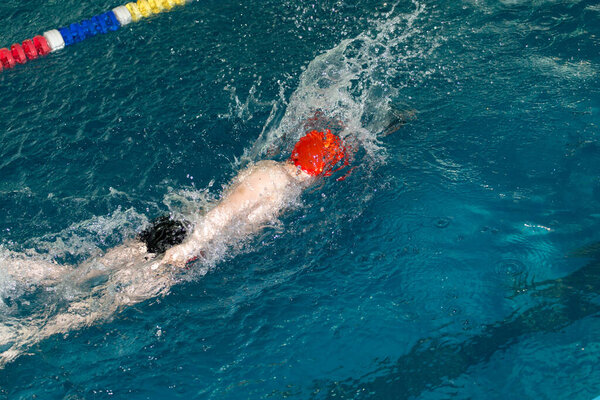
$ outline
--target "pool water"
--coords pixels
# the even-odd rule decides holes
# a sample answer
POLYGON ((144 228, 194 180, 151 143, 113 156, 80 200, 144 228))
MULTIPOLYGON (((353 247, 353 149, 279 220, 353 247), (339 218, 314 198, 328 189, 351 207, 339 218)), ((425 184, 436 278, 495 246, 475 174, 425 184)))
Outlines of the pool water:
MULTIPOLYGON (((136 23, 0 74, 0 178, 0 253, 21 252, 61 263, 79 263, 133 237, 153 218, 166 212, 187 216, 218 197, 224 185, 245 165, 266 158, 283 160, 307 127, 335 127, 355 151, 353 172, 344 180, 327 179, 311 189, 276 224, 229 247, 208 265, 195 265, 169 293, 104 316, 91 326, 39 341, 0 371, 0 399, 270 399, 593 399, 600 394, 600 296, 600 141, 600 6, 592 0, 364 1, 251 0, 240 2, 205 0, 136 23), (391 134, 387 127, 403 117, 409 122, 391 134)), ((2 46, 116 7, 112 1, 4 1, 0 8, 2 46)), ((0 277, 0 322, 43 321, 78 295, 61 288, 22 287, 7 275, 0 277)))

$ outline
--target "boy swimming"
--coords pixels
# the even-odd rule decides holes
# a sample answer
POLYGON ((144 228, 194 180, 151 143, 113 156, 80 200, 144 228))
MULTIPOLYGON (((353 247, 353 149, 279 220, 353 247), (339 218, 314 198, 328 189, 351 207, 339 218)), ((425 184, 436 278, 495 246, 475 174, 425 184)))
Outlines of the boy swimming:
MULTIPOLYGON (((183 267, 203 254, 207 246, 224 232, 233 227, 239 236, 245 236, 255 232, 278 216, 303 190, 320 177, 332 175, 336 165, 343 161, 341 168, 348 164, 348 152, 341 139, 329 130, 321 131, 314 130, 307 133, 296 144, 289 159, 282 162, 269 160, 257 162, 239 173, 232 181, 217 204, 193 227, 188 221, 177 221, 165 216, 155 219, 149 227, 141 232, 135 240, 107 251, 103 257, 93 262, 103 264, 104 269, 121 268, 123 263, 130 264, 139 259, 156 259, 159 263, 154 265, 183 267)), ((62 275, 69 267, 37 261, 28 260, 15 254, 13 265, 31 281, 50 282, 62 275)))
POLYGON ((297 196, 318 177, 331 175, 335 166, 344 159, 347 164, 347 151, 339 137, 327 130, 324 132, 312 131, 308 133, 297 142, 290 158, 286 162, 261 161, 238 174, 230 187, 224 194, 218 205, 206 214, 201 225, 197 227, 185 241, 167 250, 160 263, 181 267, 200 256, 202 250, 221 232, 235 222, 243 235, 252 233, 266 223, 272 220, 282 211, 292 198, 297 196))
POLYGON ((17 281, 34 286, 66 286, 80 293, 51 317, 29 318, 25 320, 18 318, 7 318, 0 326, 0 367, 17 357, 33 344, 50 336, 81 328, 110 317, 123 308, 167 293, 178 280, 177 276, 182 267, 201 257, 215 245, 237 240, 258 231, 271 222, 299 197, 303 190, 322 177, 331 175, 337 166, 342 164, 338 169, 348 165, 348 153, 341 138, 328 131, 310 131, 297 142, 289 159, 285 161, 260 161, 240 172, 233 180, 214 207, 193 225, 186 221, 176 221, 166 217, 158 218, 134 240, 109 250, 101 257, 91 259, 76 267, 35 260, 21 254, 11 253, 8 260, 0 260, 2 271, 17 281))

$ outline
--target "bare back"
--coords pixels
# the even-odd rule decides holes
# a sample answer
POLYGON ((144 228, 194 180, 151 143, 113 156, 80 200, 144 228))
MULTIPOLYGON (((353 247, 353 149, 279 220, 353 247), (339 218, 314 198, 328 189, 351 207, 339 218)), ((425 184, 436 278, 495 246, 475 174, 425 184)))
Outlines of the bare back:
POLYGON ((220 233, 233 225, 244 234, 248 234, 258 230, 265 224, 273 220, 297 197, 310 181, 312 177, 301 171, 291 164, 272 161, 261 161, 240 172, 223 195, 221 201, 211 210, 205 216, 185 242, 168 250, 162 262, 182 266, 188 260, 198 255, 198 252, 220 233))

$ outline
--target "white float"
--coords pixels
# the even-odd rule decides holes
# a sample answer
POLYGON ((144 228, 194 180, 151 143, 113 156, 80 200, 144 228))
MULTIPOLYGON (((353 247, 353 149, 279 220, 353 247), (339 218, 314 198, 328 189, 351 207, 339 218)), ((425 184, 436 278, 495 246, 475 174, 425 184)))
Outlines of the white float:
POLYGON ((132 16, 127 7, 123 6, 118 6, 120 7, 117 7, 112 10, 115 16, 119 22, 121 26, 129 25, 132 21, 132 16))
POLYGON ((51 30, 44 33, 43 35, 47 42, 52 52, 54 52, 62 49, 65 47, 65 43, 63 38, 59 31, 55 29, 56 30, 51 30))

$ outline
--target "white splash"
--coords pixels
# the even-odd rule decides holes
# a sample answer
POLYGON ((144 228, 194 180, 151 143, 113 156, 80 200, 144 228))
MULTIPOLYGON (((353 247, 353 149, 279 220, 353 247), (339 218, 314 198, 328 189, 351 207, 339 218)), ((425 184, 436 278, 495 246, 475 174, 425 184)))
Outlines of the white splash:
POLYGON ((409 61, 432 52, 438 45, 435 39, 423 37, 417 22, 424 13, 425 7, 414 1, 414 10, 408 14, 396 14, 395 7, 380 20, 373 21, 373 27, 354 38, 345 40, 335 47, 316 57, 301 75, 299 85, 286 104, 275 104, 260 136, 252 148, 245 153, 243 161, 254 161, 278 153, 278 149, 289 149, 309 128, 337 128, 337 133, 364 149, 371 160, 384 160, 385 153, 377 137, 386 127, 392 105, 398 98, 402 89, 410 83, 398 81, 399 69, 408 68, 409 61), (411 40, 419 41, 420 46, 412 46, 411 40), (422 40, 429 40, 426 44, 421 44, 422 40), (280 114, 285 107, 285 114, 280 114))
MULTIPOLYGON (((244 250, 244 239, 236 238, 235 232, 226 232, 222 245, 216 246, 206 256, 206 261, 187 274, 157 266, 154 261, 144 259, 131 243, 136 231, 148 223, 147 217, 132 210, 119 210, 107 217, 99 217, 73 226, 58 234, 45 236, 25 244, 32 249, 28 258, 18 262, 35 262, 46 281, 48 290, 36 291, 36 283, 23 284, 18 278, 18 270, 8 268, 0 272, 0 304, 9 297, 28 293, 37 305, 26 318, 19 317, 19 310, 3 313, 0 323, 0 367, 26 351, 31 345, 52 335, 64 333, 107 320, 124 307, 155 297, 166 295, 172 286, 183 280, 204 275, 212 265, 244 250), (105 252, 108 247, 130 241, 124 263, 122 254, 118 265, 109 265, 112 250, 105 252), (69 267, 64 260, 70 257, 85 260, 76 267, 69 267), (67 278, 59 279, 55 276, 57 271, 67 278)), ((371 162, 384 161, 385 155, 377 136, 385 129, 392 104, 409 83, 398 81, 399 71, 406 76, 411 61, 425 56, 436 48, 436 39, 421 34, 417 21, 424 15, 425 7, 415 2, 413 11, 407 14, 396 13, 395 7, 381 19, 372 22, 372 28, 352 39, 348 39, 312 60, 301 76, 298 87, 287 102, 281 100, 274 105, 270 116, 258 140, 244 155, 242 162, 251 162, 270 157, 273 148, 287 149, 309 128, 332 127, 349 142, 361 148, 371 162)), ((165 196, 164 203, 174 215, 197 222, 216 200, 207 189, 172 192, 165 196)), ((15 254, 0 248, 0 264, 15 263, 15 254)), ((240 103, 236 93, 232 92, 242 116, 248 112, 248 103, 240 103)), ((427 72, 410 71, 416 75, 427 72)))

